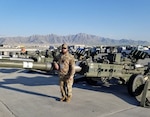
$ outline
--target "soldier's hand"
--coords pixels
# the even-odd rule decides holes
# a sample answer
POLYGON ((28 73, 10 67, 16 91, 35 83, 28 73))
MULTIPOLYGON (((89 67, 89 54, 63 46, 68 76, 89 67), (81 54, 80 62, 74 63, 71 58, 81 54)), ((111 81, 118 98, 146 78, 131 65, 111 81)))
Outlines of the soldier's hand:
POLYGON ((57 71, 59 68, 59 67, 58 63, 54 62, 53 61, 54 67, 57 71))

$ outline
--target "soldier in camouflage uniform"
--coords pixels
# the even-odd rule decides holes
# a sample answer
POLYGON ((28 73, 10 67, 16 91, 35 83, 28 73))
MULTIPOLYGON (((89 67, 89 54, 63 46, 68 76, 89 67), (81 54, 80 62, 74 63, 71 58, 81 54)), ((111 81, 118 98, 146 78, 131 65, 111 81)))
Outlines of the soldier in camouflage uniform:
POLYGON ((54 59, 54 66, 56 70, 57 68, 59 75, 60 79, 59 84, 60 82, 60 89, 62 97, 61 99, 60 97, 60 101, 63 101, 70 102, 70 101, 72 97, 72 87, 74 78, 75 70, 75 65, 74 56, 70 54, 69 55, 68 48, 67 44, 62 44, 62 50, 60 54, 54 59))

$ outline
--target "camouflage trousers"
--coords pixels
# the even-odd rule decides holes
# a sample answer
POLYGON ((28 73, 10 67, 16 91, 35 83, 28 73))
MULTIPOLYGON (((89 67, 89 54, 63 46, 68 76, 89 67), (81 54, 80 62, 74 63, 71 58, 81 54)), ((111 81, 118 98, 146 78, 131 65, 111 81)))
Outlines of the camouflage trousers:
POLYGON ((71 79, 68 79, 60 77, 60 81, 59 82, 60 86, 60 90, 62 97, 67 98, 72 98, 72 89, 73 81, 75 80, 71 79))

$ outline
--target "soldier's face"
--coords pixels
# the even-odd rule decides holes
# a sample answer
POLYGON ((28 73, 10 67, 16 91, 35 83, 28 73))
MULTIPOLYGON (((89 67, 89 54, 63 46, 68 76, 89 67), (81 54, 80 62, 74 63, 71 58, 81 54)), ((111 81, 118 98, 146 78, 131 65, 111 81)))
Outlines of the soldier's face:
POLYGON ((62 47, 62 53, 65 53, 63 54, 67 53, 68 49, 69 48, 62 47))

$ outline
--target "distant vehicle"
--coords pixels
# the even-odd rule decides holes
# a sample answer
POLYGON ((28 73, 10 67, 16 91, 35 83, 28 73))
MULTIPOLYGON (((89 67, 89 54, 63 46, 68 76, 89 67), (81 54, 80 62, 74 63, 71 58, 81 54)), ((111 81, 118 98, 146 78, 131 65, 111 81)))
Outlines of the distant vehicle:
POLYGON ((148 57, 150 57, 150 50, 149 49, 142 46, 138 46, 136 47, 132 47, 128 49, 122 50, 121 52, 123 56, 124 57, 128 56, 131 52, 131 51, 136 50, 146 52, 148 57))

